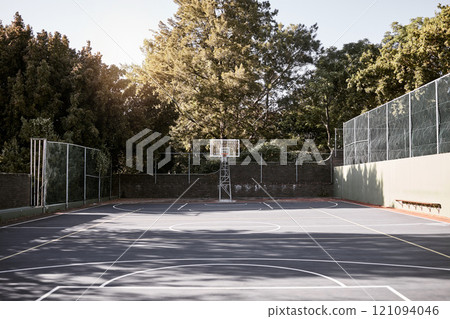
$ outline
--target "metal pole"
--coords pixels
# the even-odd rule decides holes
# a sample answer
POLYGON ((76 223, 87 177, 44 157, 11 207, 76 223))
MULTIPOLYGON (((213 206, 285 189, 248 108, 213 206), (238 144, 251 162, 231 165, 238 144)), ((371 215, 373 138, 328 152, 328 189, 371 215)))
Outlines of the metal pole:
POLYGON ((87 170, 86 172, 87 160, 87 150, 88 149, 84 148, 84 190, 83 199, 83 203, 86 204, 86 182, 87 176, 86 178, 87 170))
POLYGON ((68 208, 69 198, 69 144, 66 144, 66 208, 68 208))
POLYGON ((119 172, 118 179, 118 198, 121 198, 121 175, 119 172))
POLYGON ((37 177, 37 192, 36 196, 37 202, 37 206, 40 206, 41 204, 39 200, 40 198, 40 166, 41 160, 40 162, 41 156, 41 142, 39 139, 38 148, 38 160, 37 177))
POLYGON ((36 174, 37 176, 36 167, 36 152, 37 154, 36 140, 34 140, 33 143, 33 205, 36 206, 37 206, 36 193, 36 186, 37 180, 36 174))
POLYGON ((409 156, 411 159, 412 155, 412 112, 411 97, 411 93, 408 93, 409 103, 409 156))
POLYGON ((34 170, 35 161, 34 159, 35 153, 34 148, 35 140, 31 138, 30 160, 31 164, 30 169, 31 167, 31 172, 30 174, 32 178, 31 179, 31 205, 35 207, 34 194, 35 175, 34 170))
POLYGON ((335 143, 334 143, 335 145, 334 152, 335 150, 334 154, 336 158, 337 154, 337 130, 335 127, 335 143))
POLYGON ((354 126, 353 129, 354 138, 353 143, 354 153, 353 151, 354 155, 353 162, 352 164, 356 164, 356 122, 355 117, 353 120, 352 118, 353 126, 354 126))
POLYGON ((438 82, 439 81, 435 80, 435 91, 436 99, 435 97, 436 103, 436 138, 437 146, 436 150, 438 155, 440 153, 439 136, 439 107, 438 88, 438 82))
POLYGON ((33 153, 32 149, 33 139, 30 139, 30 205, 33 206, 33 153))
POLYGON ((368 161, 370 164, 371 160, 371 152, 370 148, 371 142, 370 125, 370 113, 367 114, 368 120, 368 138, 367 136, 368 142, 368 161))
POLYGON ((343 163, 344 165, 348 164, 346 162, 346 149, 345 134, 346 134, 345 132, 345 128, 344 124, 346 123, 343 123, 342 129, 343 133, 343 137, 342 135, 343 141, 343 163))
POLYGON ((99 168, 98 177, 98 202, 102 201, 101 200, 101 172, 99 168))
MULTIPOLYGON (((222 156, 220 164, 219 179, 219 187, 218 185, 219 191, 219 202, 222 201, 222 187, 223 171, 223 158, 222 156)), ((224 154, 220 155, 223 156, 223 155, 224 154)))
POLYGON ((333 159, 331 159, 328 164, 330 168, 330 184, 333 184, 334 178, 334 170, 333 159))
POLYGON ((296 183, 298 183, 298 166, 297 161, 295 161, 295 165, 296 177, 296 183))
POLYGON ((190 153, 188 153, 188 184, 192 183, 191 182, 190 169, 190 153))
POLYGON ((110 157, 110 160, 110 184, 109 195, 109 199, 113 198, 112 197, 112 180, 113 176, 112 169, 112 161, 110 157))
POLYGON ((260 183, 264 182, 263 181, 263 175, 262 160, 262 154, 260 154, 260 183))
POLYGON ((42 184, 43 188, 42 193, 42 205, 45 209, 46 205, 46 193, 47 185, 46 180, 47 156, 47 141, 45 138, 43 141, 43 161, 42 166, 43 164, 42 177, 43 182, 42 184))
POLYGON ((389 160, 389 122, 388 124, 389 116, 389 105, 390 104, 386 103, 386 160, 389 160))

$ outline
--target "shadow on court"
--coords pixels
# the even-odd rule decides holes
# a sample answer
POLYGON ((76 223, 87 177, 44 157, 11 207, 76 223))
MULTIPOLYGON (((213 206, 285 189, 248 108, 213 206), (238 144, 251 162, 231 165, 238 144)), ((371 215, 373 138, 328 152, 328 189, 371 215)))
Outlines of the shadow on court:
MULTIPOLYGON (((399 235, 403 241, 371 232, 363 233, 310 232, 313 239, 301 230, 297 229, 282 233, 246 233, 234 230, 200 230, 193 232, 177 232, 157 229, 149 231, 130 248, 130 244, 142 235, 142 229, 131 230, 125 226, 104 224, 104 229, 79 230, 75 221, 71 227, 62 230, 52 229, 40 238, 38 233, 31 231, 28 239, 26 228, 14 235, 18 227, 1 230, 0 258, 11 253, 43 242, 44 238, 49 239, 75 232, 75 234, 7 259, 0 261, 0 300, 35 300, 59 286, 46 300, 75 300, 83 293, 83 300, 300 300, 398 300, 398 296, 383 288, 372 288, 389 286, 412 300, 450 300, 450 259, 437 252, 450 256, 449 233, 399 235), (361 286, 366 288, 343 288, 361 286), (118 260, 127 248, 130 249, 118 260)), ((85 222, 91 222, 102 216, 86 216, 85 222)), ((58 217, 44 225, 58 224, 58 217)))

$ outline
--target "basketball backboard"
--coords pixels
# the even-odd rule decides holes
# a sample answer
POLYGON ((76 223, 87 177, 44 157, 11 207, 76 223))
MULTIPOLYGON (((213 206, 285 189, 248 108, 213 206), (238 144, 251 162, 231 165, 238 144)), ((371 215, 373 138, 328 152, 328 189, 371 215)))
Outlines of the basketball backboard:
POLYGON ((239 157, 240 155, 240 143, 239 139, 211 139, 210 142, 210 157, 222 158, 225 157, 239 157))

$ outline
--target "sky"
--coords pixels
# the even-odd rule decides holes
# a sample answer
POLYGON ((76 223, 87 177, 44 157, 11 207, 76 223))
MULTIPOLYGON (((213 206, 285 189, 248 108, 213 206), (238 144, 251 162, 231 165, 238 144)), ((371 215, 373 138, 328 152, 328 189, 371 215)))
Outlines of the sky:
MULTIPOLYGON (((152 39, 152 30, 158 30, 159 21, 166 22, 177 11, 177 5, 171 0, 4 0, 0 0, 0 19, 4 25, 10 24, 16 11, 20 13, 25 23, 31 26, 35 34, 43 29, 49 32, 57 31, 68 36, 72 48, 81 49, 89 40, 94 51, 102 54, 104 63, 118 65, 141 64, 144 58, 141 49, 144 39, 152 39)), ((285 25, 300 23, 309 26, 318 23, 317 37, 325 47, 335 46, 341 48, 343 44, 360 40, 366 38, 373 43, 380 43, 385 33, 390 30, 390 26, 394 21, 407 25, 413 17, 432 17, 438 9, 438 4, 450 4, 450 0, 270 0, 271 7, 279 11, 276 20, 285 25)))

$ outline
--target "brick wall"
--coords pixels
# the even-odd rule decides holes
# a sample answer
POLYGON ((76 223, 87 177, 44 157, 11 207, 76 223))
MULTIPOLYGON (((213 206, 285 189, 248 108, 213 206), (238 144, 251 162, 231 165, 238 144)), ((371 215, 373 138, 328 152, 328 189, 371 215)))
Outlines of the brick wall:
POLYGON ((14 208, 19 207, 30 206, 30 178, 28 174, 18 174, 0 173, 0 209, 14 208))

